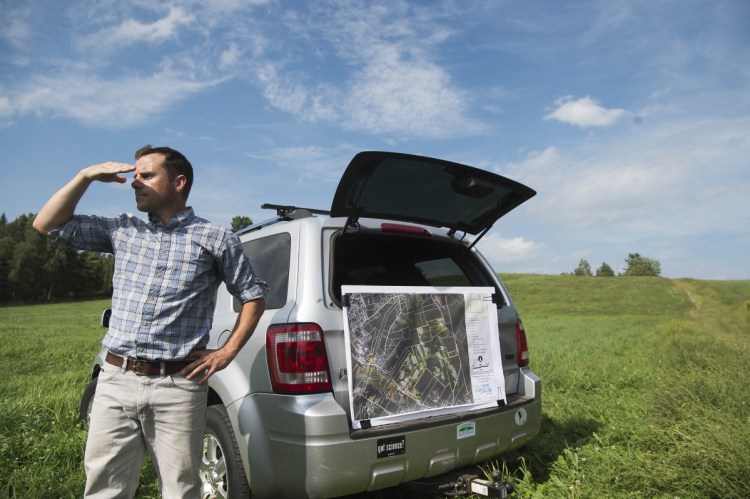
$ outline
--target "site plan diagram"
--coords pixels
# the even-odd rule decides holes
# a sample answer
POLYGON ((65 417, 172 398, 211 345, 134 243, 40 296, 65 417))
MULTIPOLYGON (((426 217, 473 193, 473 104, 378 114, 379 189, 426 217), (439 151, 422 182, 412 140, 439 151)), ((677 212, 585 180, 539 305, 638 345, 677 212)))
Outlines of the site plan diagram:
POLYGON ((415 288, 359 286, 344 286, 342 290, 345 297, 345 332, 347 344, 351 412, 355 428, 381 424, 425 416, 424 412, 445 413, 473 406, 482 407, 496 405, 498 400, 505 401, 496 312, 492 299, 493 288, 415 288))

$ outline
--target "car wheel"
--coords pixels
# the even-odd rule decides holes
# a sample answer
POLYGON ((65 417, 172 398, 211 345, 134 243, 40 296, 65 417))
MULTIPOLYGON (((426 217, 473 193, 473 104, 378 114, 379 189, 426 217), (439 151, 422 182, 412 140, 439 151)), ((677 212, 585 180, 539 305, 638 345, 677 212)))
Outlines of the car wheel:
POLYGON ((226 408, 222 405, 208 406, 206 425, 203 442, 203 451, 200 472, 202 483, 202 498, 245 498, 250 497, 250 490, 242 463, 237 443, 226 408))
POLYGON ((88 425, 92 405, 96 389, 98 378, 94 377, 87 385, 83 392, 79 408, 79 416, 84 426, 88 425))

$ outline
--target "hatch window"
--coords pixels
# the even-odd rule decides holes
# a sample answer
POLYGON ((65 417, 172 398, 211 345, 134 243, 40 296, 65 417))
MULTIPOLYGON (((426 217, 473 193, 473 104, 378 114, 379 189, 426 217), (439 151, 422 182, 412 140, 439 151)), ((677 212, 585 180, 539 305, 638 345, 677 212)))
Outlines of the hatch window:
POLYGON ((445 287, 450 286, 495 286, 494 282, 470 250, 454 241, 441 241, 419 237, 363 232, 354 237, 338 235, 333 243, 333 271, 331 283, 331 294, 336 302, 340 303, 342 285, 415 286, 445 287))

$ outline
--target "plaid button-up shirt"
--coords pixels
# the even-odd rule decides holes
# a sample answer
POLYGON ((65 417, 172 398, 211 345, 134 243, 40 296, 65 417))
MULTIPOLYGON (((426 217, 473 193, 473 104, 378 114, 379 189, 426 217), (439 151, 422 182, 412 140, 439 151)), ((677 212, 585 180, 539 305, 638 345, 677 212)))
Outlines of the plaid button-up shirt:
POLYGON ((147 222, 126 213, 116 218, 77 215, 51 234, 56 240, 74 249, 113 253, 116 259, 113 281, 112 314, 108 331, 102 343, 113 352, 133 358, 152 360, 183 360, 192 350, 205 348, 212 323, 218 285, 224 281, 229 292, 243 302, 264 297, 268 290, 268 285, 257 277, 237 238, 229 230, 196 216, 191 207, 175 215, 166 225, 154 216, 147 222))

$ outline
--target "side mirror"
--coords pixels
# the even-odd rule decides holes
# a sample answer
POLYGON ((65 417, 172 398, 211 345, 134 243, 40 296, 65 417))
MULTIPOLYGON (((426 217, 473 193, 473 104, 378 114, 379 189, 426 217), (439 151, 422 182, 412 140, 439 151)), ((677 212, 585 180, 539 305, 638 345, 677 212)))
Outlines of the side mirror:
POLYGON ((106 308, 103 312, 100 319, 100 325, 104 328, 108 328, 111 315, 111 308, 106 308))

